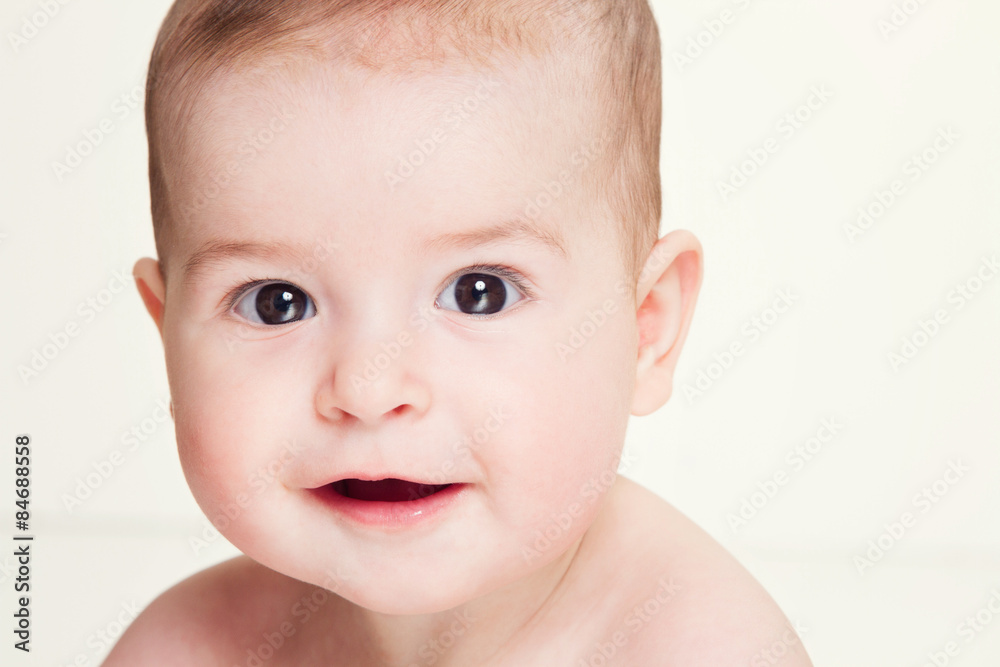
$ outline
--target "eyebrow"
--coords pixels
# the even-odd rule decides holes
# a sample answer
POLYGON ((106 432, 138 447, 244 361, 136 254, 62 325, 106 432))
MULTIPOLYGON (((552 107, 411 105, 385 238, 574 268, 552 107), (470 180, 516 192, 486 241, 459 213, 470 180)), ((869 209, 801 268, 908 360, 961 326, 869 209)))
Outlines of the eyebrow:
POLYGON ((424 245, 425 249, 439 252, 458 249, 470 249, 496 242, 505 241, 522 242, 540 246, 564 258, 568 258, 565 239, 557 230, 546 229, 524 220, 517 219, 466 232, 446 233, 427 240, 424 245))
POLYGON ((262 259, 278 259, 293 262, 300 262, 313 253, 315 249, 304 245, 295 245, 282 242, 272 242, 266 243, 215 239, 207 242, 194 252, 184 265, 182 272, 188 282, 196 276, 230 260, 239 258, 262 259))
MULTIPOLYGON (((539 246, 564 258, 568 257, 565 240, 558 231, 551 231, 522 220, 513 220, 469 231, 445 233, 426 240, 422 247, 427 251, 443 252, 459 249, 471 249, 492 243, 504 241, 523 242, 539 246)), ((290 244, 278 241, 266 243, 249 241, 237 241, 214 239, 203 244, 184 264, 182 272, 188 282, 198 275, 228 261, 239 258, 281 260, 293 262, 302 262, 316 250, 301 244, 290 244)))

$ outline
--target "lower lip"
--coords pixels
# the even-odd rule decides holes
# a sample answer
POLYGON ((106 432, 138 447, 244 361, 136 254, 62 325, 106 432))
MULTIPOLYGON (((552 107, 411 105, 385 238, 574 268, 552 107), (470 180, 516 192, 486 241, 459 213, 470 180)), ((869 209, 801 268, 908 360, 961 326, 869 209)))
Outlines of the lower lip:
POLYGON ((404 528, 422 524, 441 514, 460 499, 468 485, 464 484, 452 484, 441 491, 417 500, 393 502, 359 500, 342 495, 328 485, 311 490, 312 494, 326 506, 332 509, 339 515, 353 522, 364 526, 388 529, 395 528, 404 528))

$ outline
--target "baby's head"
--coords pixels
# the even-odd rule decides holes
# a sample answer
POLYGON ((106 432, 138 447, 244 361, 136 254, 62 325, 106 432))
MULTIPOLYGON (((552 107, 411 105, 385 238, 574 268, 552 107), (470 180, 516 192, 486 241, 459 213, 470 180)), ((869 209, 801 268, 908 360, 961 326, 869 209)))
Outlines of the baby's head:
MULTIPOLYGON (((394 102, 394 111, 422 128, 425 122, 442 133, 405 137, 399 153, 371 155, 380 168, 372 197, 397 199, 435 179, 416 175, 440 145, 461 134, 471 141, 491 139, 504 154, 496 190, 509 182, 516 161, 544 151, 550 170, 539 174, 526 192, 506 192, 519 205, 506 216, 532 220, 560 217, 551 208, 569 208, 571 201, 585 206, 589 214, 576 225, 590 224, 614 236, 624 264, 636 277, 658 236, 660 212, 659 145, 661 117, 660 54, 656 26, 646 0, 512 0, 494 3, 447 0, 391 1, 268 1, 178 0, 164 23, 151 62, 146 109, 154 228, 161 261, 168 260, 187 223, 195 224, 236 175, 230 172, 249 166, 285 128, 289 109, 297 104, 319 112, 318 92, 348 103, 378 91, 394 102), (224 137, 211 133, 202 124, 210 119, 227 130, 224 137), (405 83, 409 98, 396 99, 388 87, 405 83), (259 125, 240 125, 255 110, 259 125), (507 155, 518 147, 533 154, 507 155)), ((345 134, 360 135, 361 127, 342 127, 345 134)), ((339 162, 359 160, 344 149, 339 162)), ((379 138, 389 129, 371 123, 379 138)), ((366 146, 373 137, 357 136, 366 146)))
POLYGON ((388 614, 444 610, 528 576, 541 577, 580 542, 613 481, 629 414, 646 414, 665 402, 700 278, 697 242, 684 234, 655 247, 659 217, 660 54, 654 20, 645 0, 368 1, 178 0, 164 24, 152 58, 147 103, 153 221, 160 264, 144 259, 135 266, 141 293, 163 336, 181 461, 196 500, 224 535, 247 555, 286 575, 333 589, 353 602, 388 614))

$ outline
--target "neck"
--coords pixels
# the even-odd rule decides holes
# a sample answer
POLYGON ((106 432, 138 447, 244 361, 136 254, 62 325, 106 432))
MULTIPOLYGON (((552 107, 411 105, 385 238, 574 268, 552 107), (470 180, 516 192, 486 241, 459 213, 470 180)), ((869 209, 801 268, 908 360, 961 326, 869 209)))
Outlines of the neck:
POLYGON ((456 608, 432 614, 408 616, 382 614, 358 607, 354 608, 352 629, 365 664, 370 666, 372 657, 387 667, 408 667, 412 665, 444 667, 475 664, 484 665, 510 651, 553 609, 577 558, 584 538, 580 539, 555 560, 526 577, 456 608))

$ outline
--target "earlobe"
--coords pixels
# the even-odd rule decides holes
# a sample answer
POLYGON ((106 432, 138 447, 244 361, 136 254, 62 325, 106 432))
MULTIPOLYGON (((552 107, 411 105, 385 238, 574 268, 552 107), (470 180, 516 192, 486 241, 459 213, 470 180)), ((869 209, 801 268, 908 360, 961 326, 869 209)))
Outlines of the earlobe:
POLYGON ((636 384, 631 413, 636 416, 648 415, 661 407, 671 396, 675 368, 692 319, 702 277, 703 250, 698 240, 687 230, 678 230, 665 235, 654 247, 639 277, 637 292, 640 304, 637 314, 639 341, 636 375, 636 384))
POLYGON ((165 284, 158 261, 148 258, 143 258, 137 261, 133 269, 133 274, 139 293, 148 312, 162 335, 163 316, 165 299, 165 284))

